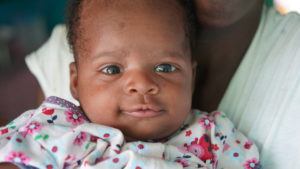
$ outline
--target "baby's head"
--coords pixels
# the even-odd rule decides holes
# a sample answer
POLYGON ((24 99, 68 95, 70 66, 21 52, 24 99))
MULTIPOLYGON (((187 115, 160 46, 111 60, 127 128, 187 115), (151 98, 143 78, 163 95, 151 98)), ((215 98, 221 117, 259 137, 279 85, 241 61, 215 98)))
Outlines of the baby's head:
POLYGON ((75 63, 70 64, 71 88, 73 97, 79 101, 83 110, 92 122, 110 126, 120 129, 125 135, 128 140, 143 140, 163 138, 178 130, 190 112, 192 100, 194 77, 194 72, 196 65, 191 53, 192 40, 194 31, 191 23, 193 19, 185 8, 189 1, 179 0, 73 0, 68 28, 69 32, 68 37, 75 56, 75 63))

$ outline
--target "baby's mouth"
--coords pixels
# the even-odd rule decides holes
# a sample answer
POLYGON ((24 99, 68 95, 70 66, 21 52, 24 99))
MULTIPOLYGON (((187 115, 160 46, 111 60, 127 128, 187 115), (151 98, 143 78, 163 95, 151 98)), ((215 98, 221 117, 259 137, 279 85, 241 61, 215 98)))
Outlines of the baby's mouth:
POLYGON ((141 105, 137 106, 133 106, 132 108, 124 109, 122 111, 124 114, 138 118, 149 118, 158 116, 164 113, 165 111, 159 107, 158 106, 150 105, 141 105))

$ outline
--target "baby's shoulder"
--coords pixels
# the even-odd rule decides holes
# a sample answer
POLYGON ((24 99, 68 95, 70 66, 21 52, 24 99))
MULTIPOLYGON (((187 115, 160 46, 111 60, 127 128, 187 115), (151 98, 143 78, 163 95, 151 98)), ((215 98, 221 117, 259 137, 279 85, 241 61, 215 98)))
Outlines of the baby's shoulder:
POLYGON ((88 119, 80 109, 71 103, 60 98, 52 96, 47 98, 38 108, 26 111, 18 117, 6 125, 0 128, 0 138, 7 137, 9 135, 18 133, 26 131, 26 132, 37 131, 41 129, 53 130, 53 129, 57 130, 61 128, 73 128, 81 124, 88 122, 88 119))

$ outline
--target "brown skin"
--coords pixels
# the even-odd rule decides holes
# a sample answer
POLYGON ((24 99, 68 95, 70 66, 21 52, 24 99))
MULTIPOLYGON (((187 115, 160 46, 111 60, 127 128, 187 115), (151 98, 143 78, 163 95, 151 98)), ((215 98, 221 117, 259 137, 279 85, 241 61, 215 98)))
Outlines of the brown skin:
POLYGON ((12 164, 8 163, 0 163, 0 168, 3 169, 1 168, 6 169, 20 169, 18 167, 12 164))
POLYGON ((226 0, 228 1, 220 0, 195 0, 198 11, 198 19, 201 24, 201 29, 198 29, 200 33, 198 37, 197 50, 198 66, 203 70, 199 74, 201 78, 201 82, 196 84, 196 91, 199 96, 195 103, 196 107, 206 111, 216 110, 224 94, 231 79, 244 56, 254 36, 258 26, 260 18, 263 2, 262 0, 226 0))
POLYGON ((74 98, 78 99, 82 108, 90 120, 95 123, 111 126, 120 129, 125 135, 127 141, 137 140, 158 139, 168 136, 177 130, 182 124, 191 110, 192 90, 195 64, 192 61, 188 41, 185 36, 182 15, 180 9, 172 0, 168 3, 156 0, 151 3, 147 3, 143 1, 137 1, 133 4, 128 5, 125 1, 120 1, 119 6, 102 8, 99 1, 84 1, 81 17, 91 19, 83 19, 80 24, 83 30, 80 38, 85 40, 82 46, 77 46, 77 63, 70 64, 71 86, 71 90, 74 98), (136 117, 131 114, 142 107, 146 107, 159 114, 152 117, 136 117), (173 70, 169 72, 165 72, 159 71, 158 67, 165 67, 167 63, 173 70), (108 70, 117 70, 121 71, 114 74, 109 74, 108 70), (157 8, 159 5, 161 9, 157 8))

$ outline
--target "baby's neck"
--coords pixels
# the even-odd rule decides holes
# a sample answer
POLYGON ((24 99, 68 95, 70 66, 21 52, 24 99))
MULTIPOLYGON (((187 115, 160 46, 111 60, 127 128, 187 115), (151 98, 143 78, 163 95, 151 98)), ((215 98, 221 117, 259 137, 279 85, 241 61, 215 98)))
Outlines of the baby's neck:
POLYGON ((158 142, 162 143, 166 142, 175 135, 177 135, 180 130, 180 128, 178 129, 174 132, 167 136, 162 138, 146 139, 146 140, 134 138, 135 137, 124 136, 127 143, 130 142, 140 141, 149 142, 158 142))

